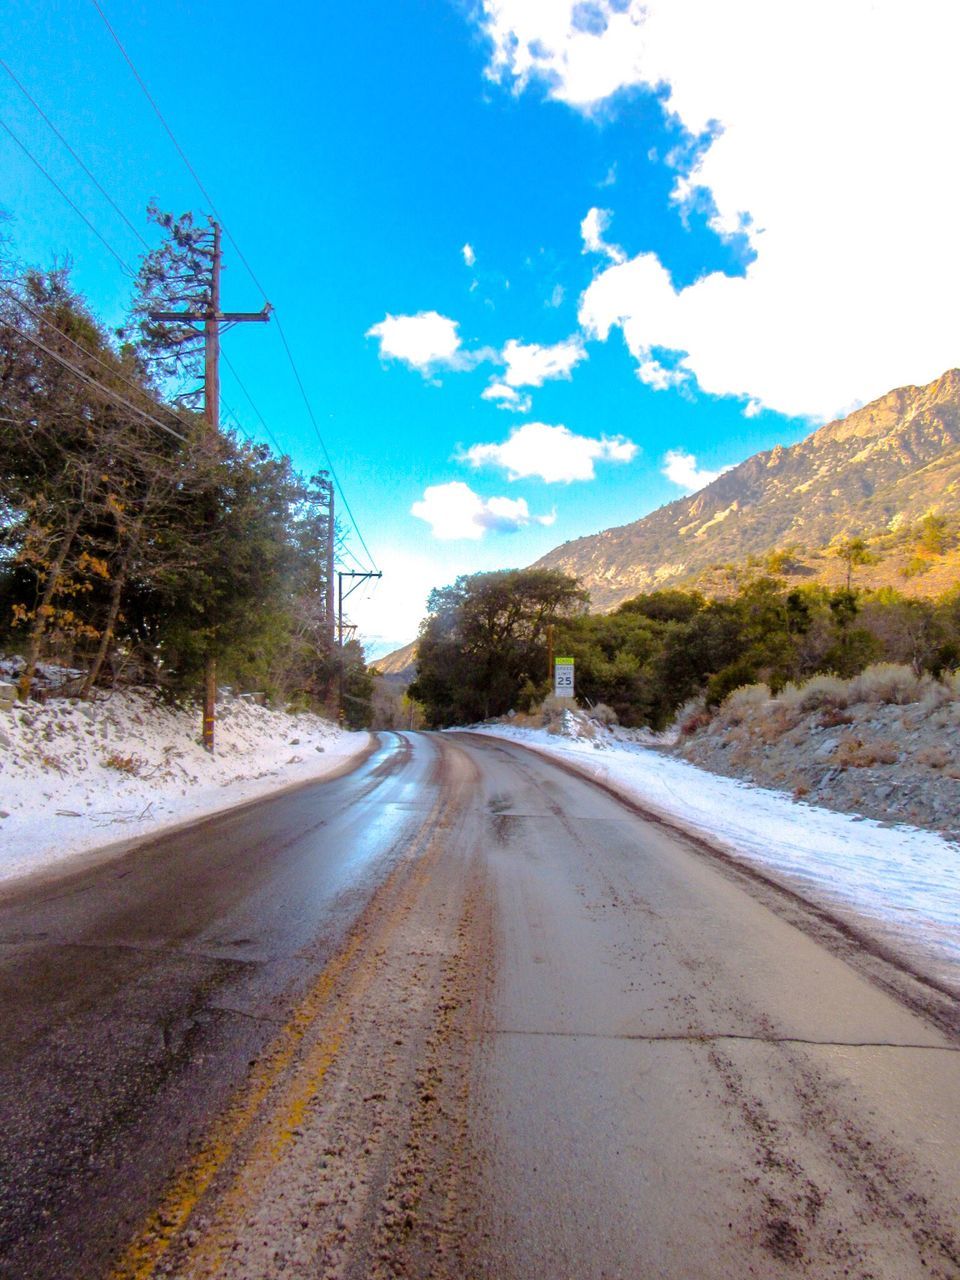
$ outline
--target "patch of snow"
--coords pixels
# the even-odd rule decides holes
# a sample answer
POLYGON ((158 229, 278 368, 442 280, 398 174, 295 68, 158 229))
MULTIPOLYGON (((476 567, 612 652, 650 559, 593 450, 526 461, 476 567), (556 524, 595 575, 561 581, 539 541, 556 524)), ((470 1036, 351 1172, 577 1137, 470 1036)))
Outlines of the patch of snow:
POLYGON ((114 842, 156 833, 167 827, 209 815, 289 785, 323 777, 368 747, 369 734, 344 732, 330 722, 310 713, 291 715, 235 697, 217 703, 216 752, 210 756, 199 743, 199 711, 164 707, 143 691, 126 691, 89 703, 51 697, 44 703, 17 704, 0 718, 0 882, 45 869, 114 842))
POLYGON ((960 846, 936 834, 905 825, 893 826, 795 801, 789 795, 709 772, 639 743, 608 738, 600 758, 591 741, 570 735, 560 738, 545 731, 497 724, 478 726, 470 731, 511 739, 571 764, 677 826, 706 837, 740 861, 762 868, 767 875, 878 939, 926 974, 960 991, 960 846))

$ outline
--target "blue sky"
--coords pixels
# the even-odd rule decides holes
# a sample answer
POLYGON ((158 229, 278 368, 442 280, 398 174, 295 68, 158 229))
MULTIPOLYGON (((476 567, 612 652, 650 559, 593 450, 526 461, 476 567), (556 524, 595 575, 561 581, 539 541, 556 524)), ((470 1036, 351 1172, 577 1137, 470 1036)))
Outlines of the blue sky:
MULTIPOLYGON (((851 76, 848 40, 863 43, 865 14, 876 60, 910 46, 950 45, 935 6, 905 32, 894 7, 878 4, 852 15, 849 33, 815 3, 805 32, 771 27, 760 6, 736 5, 725 27, 709 30, 711 6, 696 0, 615 0, 355 2, 348 7, 293 3, 273 11, 246 1, 149 5, 103 0, 102 6, 280 316, 357 525, 385 580, 350 600, 373 653, 412 639, 427 590, 465 571, 527 564, 562 541, 635 519, 759 449, 801 438, 813 424, 904 381, 926 381, 956 361, 956 324, 946 309, 957 238, 896 207, 880 228, 862 187, 889 160, 890 120, 863 121, 861 85, 825 106, 816 88, 836 57, 851 76), (899 290, 934 311, 920 330, 887 318, 880 337, 871 327, 880 297, 894 314, 899 290), (922 259, 928 240, 937 254, 936 290, 922 259), (821 18, 838 47, 822 51, 821 18)), ((146 202, 203 212, 205 203, 89 0, 51 0, 6 14, 4 59, 142 233, 146 202)), ((70 255, 76 285, 108 322, 121 320, 130 289, 118 263, 4 133, 0 197, 18 256, 40 266, 70 255)), ((324 461, 274 326, 245 326, 226 335, 224 347, 276 439, 306 473, 324 461)), ((0 114, 125 260, 135 267, 142 246, 98 194, 10 79, 0 72, 0 114)), ((950 105, 898 80, 895 123, 919 149, 943 146, 950 105)), ((255 310, 264 300, 228 244, 223 303, 255 310)), ((225 369, 224 401, 254 437, 264 437, 255 414, 225 369)), ((368 559, 354 534, 345 568, 368 559)))

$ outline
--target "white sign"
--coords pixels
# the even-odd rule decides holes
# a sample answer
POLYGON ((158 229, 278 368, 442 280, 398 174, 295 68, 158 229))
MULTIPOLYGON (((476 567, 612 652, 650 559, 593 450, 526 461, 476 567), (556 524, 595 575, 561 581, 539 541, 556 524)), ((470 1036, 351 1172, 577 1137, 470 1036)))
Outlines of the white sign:
POLYGON ((574 698, 574 674, 575 666, 573 657, 557 657, 554 664, 555 668, 554 693, 556 697, 574 698))

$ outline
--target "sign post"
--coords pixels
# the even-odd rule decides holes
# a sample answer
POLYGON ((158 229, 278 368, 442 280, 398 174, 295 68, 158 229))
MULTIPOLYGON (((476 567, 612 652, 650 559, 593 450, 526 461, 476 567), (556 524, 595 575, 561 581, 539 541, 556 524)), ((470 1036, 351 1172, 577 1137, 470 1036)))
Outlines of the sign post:
POLYGON ((556 697, 573 699, 574 695, 574 681, 575 663, 573 657, 556 657, 554 661, 554 693, 556 697))

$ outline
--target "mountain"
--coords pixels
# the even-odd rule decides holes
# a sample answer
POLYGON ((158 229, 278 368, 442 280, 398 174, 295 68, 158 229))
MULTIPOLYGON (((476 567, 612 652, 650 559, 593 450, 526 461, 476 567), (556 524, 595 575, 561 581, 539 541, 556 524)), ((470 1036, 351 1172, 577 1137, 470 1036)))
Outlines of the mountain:
POLYGON ((371 667, 375 669, 383 676, 408 685, 414 677, 416 660, 417 640, 371 663, 371 667))
POLYGON ((823 426, 797 444, 759 453, 726 472, 697 493, 673 502, 632 523, 565 543, 538 560, 535 567, 558 568, 583 580, 595 609, 609 609, 633 595, 674 585, 716 587, 726 568, 781 550, 776 570, 783 576, 839 582, 846 571, 829 547, 847 537, 865 537, 874 555, 874 566, 856 570, 858 585, 894 584, 915 594, 931 594, 956 581, 960 552, 918 555, 917 524, 928 514, 942 515, 953 529, 960 514, 960 370, 954 368, 927 386, 899 388, 843 418, 823 426))

